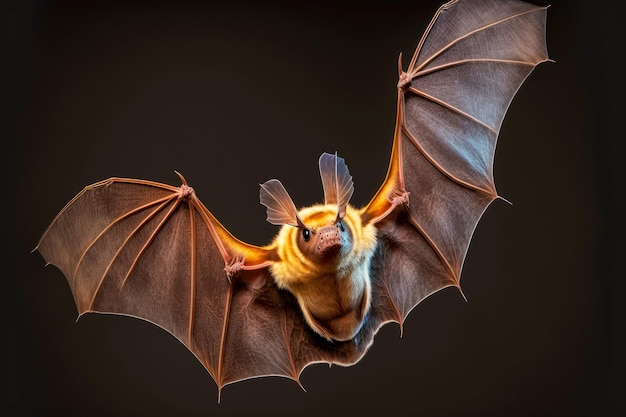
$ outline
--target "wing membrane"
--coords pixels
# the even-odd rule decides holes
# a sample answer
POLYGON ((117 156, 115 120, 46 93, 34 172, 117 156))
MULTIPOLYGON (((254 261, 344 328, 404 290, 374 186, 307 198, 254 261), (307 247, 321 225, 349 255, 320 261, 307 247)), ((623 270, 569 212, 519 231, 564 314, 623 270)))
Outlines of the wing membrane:
MULTIPOLYGON (((410 310, 426 296, 446 286, 460 287, 461 269, 476 225, 490 203, 498 197, 493 177, 493 162, 499 130, 510 103, 520 86, 537 64, 548 60, 545 39, 546 8, 514 0, 458 0, 447 3, 440 8, 420 42, 406 72, 402 72, 398 88, 398 111, 392 156, 386 180, 376 195, 363 211, 364 220, 378 222, 381 232, 381 246, 377 278, 387 290, 379 292, 380 304, 388 304, 387 311, 396 311, 394 321, 402 322, 410 310), (403 288, 398 294, 388 289, 403 288)), ((382 323, 392 317, 392 313, 379 319, 382 323)))

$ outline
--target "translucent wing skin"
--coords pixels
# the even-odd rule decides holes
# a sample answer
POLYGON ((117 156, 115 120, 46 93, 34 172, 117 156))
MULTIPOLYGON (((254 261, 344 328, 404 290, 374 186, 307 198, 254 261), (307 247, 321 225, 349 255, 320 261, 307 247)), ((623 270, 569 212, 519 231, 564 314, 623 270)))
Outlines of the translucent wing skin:
MULTIPOLYGON (((303 369, 311 363, 324 362, 346 365, 354 364, 365 354, 380 326, 389 321, 402 323, 412 308, 429 294, 448 286, 459 286, 461 269, 473 231, 486 207, 497 197, 492 174, 493 158, 499 129, 507 107, 524 79, 538 63, 547 60, 545 41, 545 8, 514 0, 460 0, 445 4, 437 13, 423 37, 406 72, 402 72, 398 86, 398 112, 391 160, 386 180, 369 204, 361 210, 362 221, 378 226, 379 241, 371 273, 371 306, 359 333, 349 342, 328 342, 308 328, 294 296, 276 286, 268 268, 278 255, 274 246, 259 247, 241 242, 230 234, 201 203, 183 178, 179 187, 142 180, 113 178, 88 186, 64 207, 43 235, 37 248, 47 262, 56 266, 67 276, 79 313, 100 312, 128 315, 147 320, 167 330, 192 351, 222 389, 227 384, 252 377, 274 375, 298 380, 303 369)), ((299 224, 290 204, 277 205, 277 213, 299 224)), ((278 185, 270 183, 267 192, 279 190, 278 185)), ((330 200, 341 205, 340 192, 330 200)), ((330 183, 346 183, 339 176, 330 183)), ((274 207, 272 198, 265 202, 274 207)))
MULTIPOLYGON (((232 237, 205 208, 185 181, 179 188, 149 181, 120 178, 112 178, 87 187, 65 206, 42 236, 37 248, 47 262, 56 266, 64 273, 72 291, 79 313, 100 312, 128 315, 147 320, 169 331, 194 353, 214 378, 220 388, 227 383, 254 375, 280 373, 290 361, 284 347, 276 348, 278 341, 274 332, 248 332, 241 327, 251 326, 250 322, 266 320, 263 308, 247 310, 245 306, 251 295, 267 284, 267 263, 274 255, 272 249, 248 245, 232 237), (261 360, 254 357, 260 346, 268 346, 261 360), (237 340, 241 334, 246 334, 245 340, 237 340), (243 367, 241 362, 257 364, 243 367)), ((298 323, 298 317, 289 317, 287 308, 281 318, 286 327, 290 321, 298 323)), ((281 297, 277 290, 265 295, 268 304, 281 297)))
POLYGON ((398 86, 397 120, 391 161, 385 182, 363 212, 364 220, 376 222, 380 229, 380 242, 374 278, 384 290, 376 296, 381 313, 374 320, 403 322, 410 310, 427 296, 448 286, 460 287, 461 270, 475 227, 488 205, 498 197, 493 180, 493 163, 497 137, 506 111, 516 91, 537 64, 548 60, 545 37, 546 8, 515 0, 458 0, 444 4, 438 11, 420 42, 406 72, 401 71, 398 86))

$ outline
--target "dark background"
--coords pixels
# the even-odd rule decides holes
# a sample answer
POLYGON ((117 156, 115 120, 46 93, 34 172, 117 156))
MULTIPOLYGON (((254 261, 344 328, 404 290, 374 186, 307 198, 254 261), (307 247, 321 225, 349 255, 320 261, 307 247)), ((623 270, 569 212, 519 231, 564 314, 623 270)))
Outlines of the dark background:
POLYGON ((401 339, 396 324, 383 327, 365 358, 351 368, 312 365, 301 374, 306 393, 290 380, 280 378, 257 378, 225 387, 218 406, 216 385, 201 365, 178 341, 157 327, 133 318, 91 314, 79 321, 71 294, 63 275, 31 251, 53 217, 83 186, 111 176, 127 176, 177 184, 173 169, 181 171, 203 201, 234 234, 251 243, 267 244, 277 229, 264 221, 265 213, 258 201, 258 183, 280 177, 298 205, 312 204, 323 198, 316 163, 320 153, 337 151, 345 157, 355 181, 354 205, 365 204, 383 180, 390 150, 395 110, 398 53, 405 52, 405 64, 440 1, 393 2, 368 6, 345 3, 311 6, 287 3, 210 5, 189 1, 167 3, 32 1, 5 2, 2 8, 2 111, 5 261, 2 296, 2 406, 20 415, 54 416, 271 415, 585 416, 619 416, 626 408, 624 273, 619 261, 624 252, 624 168, 622 112, 617 103, 623 96, 623 14, 614 6, 588 1, 553 1, 548 13, 548 46, 553 62, 540 65, 519 91, 504 122, 496 155, 495 174, 499 193, 513 203, 493 202, 479 225, 465 263, 462 282, 467 301, 450 288, 425 300, 409 316, 401 339))

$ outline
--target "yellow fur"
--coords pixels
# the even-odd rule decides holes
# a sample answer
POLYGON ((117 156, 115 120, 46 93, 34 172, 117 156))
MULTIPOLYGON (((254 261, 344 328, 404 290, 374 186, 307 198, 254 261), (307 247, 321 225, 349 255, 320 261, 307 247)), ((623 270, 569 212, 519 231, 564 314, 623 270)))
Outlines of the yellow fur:
MULTIPOLYGON (((351 244, 333 261, 321 263, 315 262, 299 249, 298 240, 301 229, 288 225, 283 225, 273 243, 277 249, 279 260, 273 263, 270 268, 278 286, 288 290, 296 297, 307 321, 311 328, 328 339, 346 340, 354 336, 360 327, 362 319, 369 307, 371 287, 370 280, 370 263, 376 247, 376 229, 371 223, 363 227, 360 212, 348 205, 343 221, 351 235, 351 244)), ((334 224, 337 214, 337 205, 316 205, 299 210, 298 214, 307 228, 313 232, 322 227, 334 224)))

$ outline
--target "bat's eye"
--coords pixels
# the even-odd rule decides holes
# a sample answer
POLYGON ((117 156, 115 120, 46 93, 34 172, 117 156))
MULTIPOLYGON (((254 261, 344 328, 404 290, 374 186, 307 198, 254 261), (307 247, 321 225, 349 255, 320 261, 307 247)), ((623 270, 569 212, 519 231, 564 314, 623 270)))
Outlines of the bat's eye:
POLYGON ((345 225, 343 221, 340 221, 338 224, 338 226, 341 232, 345 232, 345 225))
POLYGON ((304 228, 303 230, 302 228, 302 235, 305 242, 308 242, 310 239, 311 235, 311 231, 308 229, 304 228))

